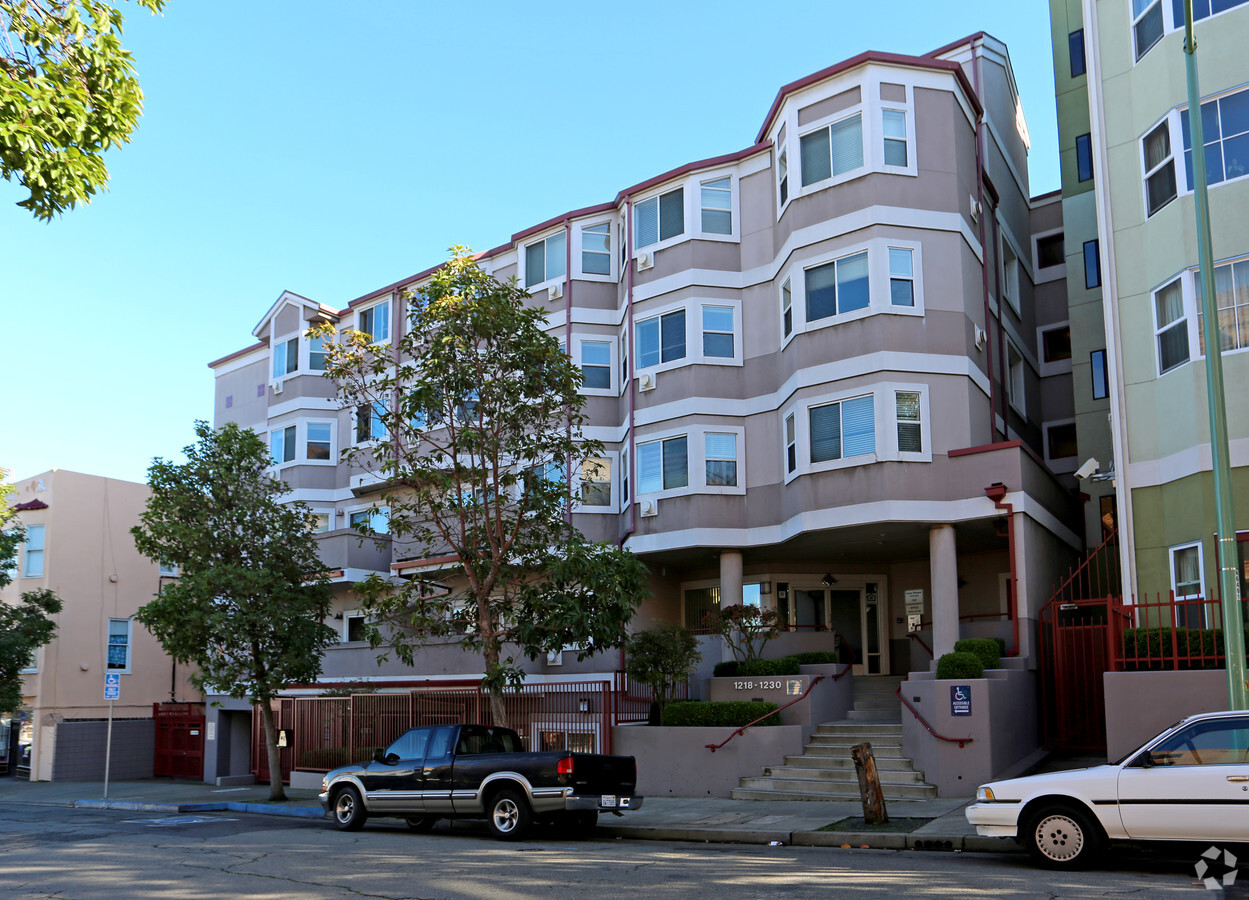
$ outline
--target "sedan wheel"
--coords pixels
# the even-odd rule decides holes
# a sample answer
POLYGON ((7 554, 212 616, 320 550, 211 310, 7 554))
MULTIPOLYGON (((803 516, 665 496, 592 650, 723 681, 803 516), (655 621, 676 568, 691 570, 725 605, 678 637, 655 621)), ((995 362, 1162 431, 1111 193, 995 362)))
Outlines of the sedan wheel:
POLYGON ((1028 849, 1037 861, 1048 868, 1079 868, 1088 864, 1097 853, 1101 844, 1100 828, 1084 812, 1064 806, 1052 806, 1040 810, 1038 814, 1031 817, 1024 836, 1028 849))
POLYGON ((505 790, 496 795, 490 803, 488 813, 488 825, 493 835, 497 838, 505 840, 519 840, 527 834, 532 824, 533 814, 525 798, 514 790, 505 790))
POLYGON ((339 791, 334 801, 333 812, 335 824, 340 830, 353 831, 358 830, 363 827, 367 818, 367 814, 358 791, 354 787, 348 786, 339 791))

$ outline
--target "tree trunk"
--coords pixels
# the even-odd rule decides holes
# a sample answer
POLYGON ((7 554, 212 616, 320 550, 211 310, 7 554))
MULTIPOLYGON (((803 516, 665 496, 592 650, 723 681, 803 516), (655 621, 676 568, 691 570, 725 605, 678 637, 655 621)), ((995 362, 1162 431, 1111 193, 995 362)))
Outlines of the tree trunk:
POLYGON ((270 785, 269 799, 273 801, 286 800, 283 786, 277 733, 271 701, 262 701, 261 706, 262 720, 265 734, 269 767, 270 785))
POLYGON ((865 742, 851 747, 851 753, 856 768, 864 813, 865 824, 878 825, 889 821, 882 789, 870 743, 865 742))
MULTIPOLYGON (((502 727, 510 727, 504 702, 502 685, 492 680, 490 684, 489 695, 492 725, 502 727)), ((497 672, 499 663, 500 648, 496 642, 487 640, 483 648, 483 655, 485 663, 486 673, 492 674, 497 672)))

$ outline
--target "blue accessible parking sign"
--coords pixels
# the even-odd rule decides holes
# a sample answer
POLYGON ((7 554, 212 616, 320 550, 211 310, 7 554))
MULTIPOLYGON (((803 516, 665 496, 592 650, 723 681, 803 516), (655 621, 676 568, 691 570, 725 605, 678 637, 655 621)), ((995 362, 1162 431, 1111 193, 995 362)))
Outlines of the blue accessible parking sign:
POLYGON ((968 716, 972 715, 971 699, 970 685, 954 685, 950 687, 951 707, 951 715, 956 716, 968 716))
POLYGON ((104 700, 116 700, 120 698, 120 674, 116 673, 107 673, 105 677, 104 700))

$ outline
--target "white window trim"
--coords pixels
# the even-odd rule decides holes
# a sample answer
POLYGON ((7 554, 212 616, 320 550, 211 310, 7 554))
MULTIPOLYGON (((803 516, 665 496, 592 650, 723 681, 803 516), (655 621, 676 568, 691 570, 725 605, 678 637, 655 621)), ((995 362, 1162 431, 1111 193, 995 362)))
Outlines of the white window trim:
POLYGON ((393 294, 390 294, 375 298, 368 304, 360 307, 355 312, 355 321, 354 330, 362 331, 362 318, 364 313, 385 304, 392 304, 387 313, 387 338, 380 340, 373 339, 373 343, 379 345, 389 345, 394 337, 393 321, 395 308, 393 304, 397 301, 393 294))
POLYGON ((632 257, 635 261, 644 253, 654 254, 663 249, 689 240, 701 232, 691 232, 691 199, 690 178, 680 181, 672 182, 633 199, 630 225, 632 229, 631 242, 632 257), (637 240, 638 218, 637 207, 644 202, 672 192, 679 189, 683 189, 683 230, 681 234, 640 247, 637 240))
POLYGON ((22 562, 21 566, 22 578, 46 578, 47 570, 47 530, 45 524, 26 525, 26 535, 22 544, 22 562), (29 537, 32 529, 39 529, 43 539, 42 547, 34 552, 39 553, 40 569, 38 573, 31 573, 30 568, 30 562, 29 537))
POLYGON ((870 130, 864 122, 865 141, 870 141, 874 151, 870 154, 865 154, 865 164, 870 168, 896 175, 918 176, 917 157, 917 147, 914 106, 914 85, 905 83, 906 99, 901 101, 885 100, 880 98, 881 80, 874 80, 864 86, 865 93, 871 93, 868 107, 874 110, 870 130), (907 166, 886 165, 884 158, 884 144, 885 140, 883 120, 885 110, 905 113, 906 127, 907 166))
POLYGON ((352 516, 359 513, 370 513, 370 523, 373 516, 381 516, 387 522, 387 530, 383 532, 373 531, 371 537, 375 539, 389 537, 389 507, 384 506, 375 508, 371 505, 353 506, 344 511, 343 515, 344 527, 354 529, 351 522, 352 516))
POLYGON ((299 451, 300 447, 298 422, 285 422, 278 424, 271 425, 268 432, 268 449, 270 457, 268 469, 275 471, 287 467, 298 465, 303 462, 299 451), (283 434, 285 443, 285 432, 289 429, 294 429, 294 441, 293 454, 291 460, 273 460, 273 440, 276 435, 283 434))
MULTIPOLYGON (((896 408, 894 404, 894 385, 874 385, 807 397, 782 409, 780 419, 781 458, 785 484, 789 483, 801 476, 871 464, 893 457, 898 459, 896 428, 896 408), (809 413, 811 409, 865 396, 873 396, 874 452, 815 463, 811 461, 809 413), (785 439, 785 419, 792 414, 795 422, 796 467, 793 472, 787 472, 787 445, 785 439), (889 403, 888 411, 882 412, 882 406, 889 403), (882 448, 887 448, 883 455, 882 448)), ((926 448, 930 446, 929 433, 923 429, 927 424, 927 402, 926 389, 918 386, 895 386, 902 390, 924 390, 921 399, 921 430, 926 448)), ((925 454, 908 454, 907 457, 919 457, 925 454)))
MULTIPOLYGON (((566 242, 568 237, 565 233, 564 225, 561 225, 537 236, 531 236, 518 246, 517 258, 518 279, 521 285, 525 285, 527 277, 527 251, 529 247, 539 243, 544 243, 549 239, 558 235, 565 234, 566 242)), ((524 288, 531 294, 544 290, 548 290, 553 284, 566 282, 567 277, 566 273, 557 276, 549 277, 524 288)), ((577 243, 580 244, 579 228, 571 229, 578 234, 577 243)), ((544 246, 544 267, 545 269, 546 251, 544 246)), ((602 276, 593 276, 601 280, 607 280, 602 276)), ((565 256, 565 268, 567 273, 567 256, 565 256)), ((580 257, 577 253, 578 268, 580 264, 580 257)))
POLYGON ((1066 251, 1064 226, 1034 233, 1032 237, 1032 267, 1034 274, 1034 284, 1065 280, 1066 276, 1066 268, 1065 257, 1066 251), (1064 235, 1064 256, 1062 262, 1049 266, 1042 267, 1039 255, 1038 246, 1040 240, 1057 235, 1064 235))
POLYGON ((366 404, 362 403, 358 403, 351 406, 350 411, 350 437, 352 446, 365 447, 372 447, 383 441, 389 440, 389 431, 383 422, 383 431, 386 433, 381 437, 372 437, 365 441, 361 441, 357 440, 358 429, 359 407, 366 404))
MULTIPOLYGON (((862 101, 858 104, 848 107, 804 125, 797 131, 795 145, 798 149, 798 176, 796 188, 792 180, 792 172, 789 192, 791 203, 795 196, 807 196, 882 169, 883 144, 879 149, 875 149, 873 137, 881 139, 882 126, 871 123, 872 114, 879 116, 881 105, 862 101), (802 139, 823 129, 830 129, 830 157, 832 152, 831 127, 859 115, 863 145, 863 164, 840 175, 832 174, 826 178, 804 185, 801 158, 802 139)), ((870 89, 867 83, 860 83, 860 97, 870 89)))
MULTIPOLYGON (((647 366, 633 365, 634 373, 646 372, 657 373, 692 365, 727 366, 744 366, 743 349, 742 303, 740 298, 725 298, 702 297, 688 299, 647 310, 643 313, 634 312, 634 333, 642 322, 677 311, 685 311, 685 356, 679 359, 647 366), (732 307, 734 317, 734 357, 704 357, 702 343, 702 306, 732 307)), ((640 353, 635 336, 635 353, 640 353)))
POLYGON ((1181 196, 1193 193, 1188 183, 1184 163, 1183 137, 1180 117, 1187 113, 1187 104, 1169 111, 1160 119, 1145 129, 1137 139, 1139 158, 1141 169, 1141 209, 1144 220, 1150 219, 1169 207, 1181 196), (1151 213, 1149 207, 1147 179, 1166 165, 1166 161, 1151 169, 1147 164, 1145 141, 1159 126, 1167 129, 1170 146, 1170 155, 1168 159, 1174 170, 1176 190, 1176 196, 1151 213))
POLYGON ((619 452, 606 450, 597 456, 608 461, 610 468, 610 499, 607 506, 587 506, 580 501, 582 481, 580 467, 573 473, 572 484, 573 497, 577 499, 573 506, 574 513, 595 515, 610 514, 616 514, 620 511, 621 503, 621 487, 620 482, 621 464, 619 452))
POLYGON ((104 668, 106 673, 127 675, 131 674, 134 654, 133 635, 133 619, 124 617, 110 617, 107 621, 106 631, 104 636, 105 650, 104 668), (126 637, 126 665, 122 668, 108 668, 108 649, 112 622, 125 622, 127 626, 126 637))
POLYGON ((320 507, 310 507, 308 511, 310 515, 326 515, 328 518, 326 531, 320 532, 312 532, 314 535, 319 534, 327 534, 335 530, 336 524, 336 511, 331 507, 322 508, 320 507))
MULTIPOLYGON (((698 173, 693 182, 693 189, 697 191, 694 205, 697 218, 697 230, 691 235, 693 239, 736 243, 740 241, 740 188, 738 176, 734 170, 709 170, 698 173), (730 179, 730 193, 731 231, 727 234, 707 232, 702 231, 702 186, 708 182, 725 179, 730 179)), ((687 194, 691 192, 687 187, 687 194)))
POLYGON ((798 335, 876 315, 924 316, 925 312, 922 243, 914 241, 878 238, 857 243, 796 262, 780 271, 777 277, 778 287, 778 331, 783 349, 798 335), (866 308, 822 318, 809 323, 806 317, 806 271, 855 255, 864 251, 868 253, 869 304, 866 308), (889 248, 912 250, 914 305, 909 307, 895 306, 891 302, 889 256, 889 248), (782 288, 786 280, 790 280, 793 330, 787 337, 784 333, 782 288))
POLYGON ((271 336, 270 341, 269 366, 269 384, 276 384, 304 373, 308 371, 307 364, 307 351, 305 346, 307 342, 301 339, 302 335, 298 330, 279 336, 271 336), (285 348, 286 344, 292 340, 296 341, 296 369, 276 376, 273 371, 273 364, 278 347, 285 348))
POLYGON ((1073 357, 1069 357, 1065 360, 1049 361, 1045 359, 1045 335, 1050 332, 1065 329, 1070 330, 1070 321, 1064 321, 1036 327, 1040 374, 1042 378, 1046 377, 1071 373, 1073 357))
MULTIPOLYGON (((655 499, 693 494, 728 495, 742 495, 746 494, 745 428, 741 426, 721 425, 707 423, 637 436, 636 446, 684 436, 687 440, 687 486, 644 493, 634 488, 634 502, 644 498, 655 499), (706 466, 705 437, 706 433, 733 434, 737 437, 738 486, 707 485, 706 480, 706 466)), ((633 471, 631 475, 631 484, 638 485, 637 472, 633 471)))
POLYGON ((617 248, 612 246, 613 241, 618 239, 619 233, 615 219, 603 219, 575 223, 571 230, 573 245, 572 253, 576 277, 581 280, 614 283, 619 280, 619 263, 620 255, 617 248), (607 254, 609 262, 609 273, 605 275, 597 273, 587 273, 583 267, 583 228, 608 225, 609 250, 607 254))
POLYGON ((1006 358, 1007 366, 1007 381, 1006 390, 1009 406, 1023 418, 1027 418, 1026 400, 1027 388, 1027 377, 1028 358, 1012 338, 1008 337, 1006 358), (1022 381, 1017 399, 1014 395, 1016 392, 1010 390, 1012 365, 1010 359, 1011 350, 1019 357, 1020 374, 1022 381))
POLYGON ((632 259, 636 260, 642 253, 653 253, 689 240, 700 240, 736 243, 741 241, 740 179, 736 168, 701 170, 638 196, 632 200, 633 210, 630 225, 634 230, 632 246, 632 259), (658 241, 645 247, 639 247, 636 240, 637 218, 637 207, 642 203, 678 189, 683 189, 683 206, 684 228, 682 234, 658 241), (732 230, 729 234, 702 232, 701 201, 701 187, 704 182, 719 180, 726 177, 730 178, 732 230))
POLYGON ((1047 421, 1042 424, 1043 436, 1042 444, 1044 459, 1052 471, 1058 474, 1074 472, 1078 464, 1078 454, 1066 457, 1051 457, 1050 450, 1049 433, 1051 429, 1057 427, 1075 425, 1077 421, 1073 418, 1047 421))
POLYGON ((572 337, 574 350, 571 356, 572 363, 580 370, 582 363, 582 341, 605 343, 609 345, 609 366, 610 384, 608 388, 590 388, 583 385, 580 389, 581 393, 588 396, 618 396, 620 392, 619 373, 619 342, 616 335, 574 331, 572 337))
POLYGON ((158 577, 167 578, 174 578, 179 577, 179 566, 162 562, 158 564, 158 577))
POLYGON ((888 419, 889 441, 883 445, 879 443, 881 429, 877 428, 877 456, 883 461, 891 459, 906 462, 932 462, 932 429, 929 386, 925 384, 887 382, 874 385, 873 389, 877 395, 874 405, 876 414, 880 415, 883 395, 884 406, 888 419), (921 452, 901 451, 898 439, 896 396, 898 392, 919 393, 920 417, 921 452), (881 453, 882 445, 887 449, 881 453))
POLYGON ((998 226, 999 238, 998 256, 1001 281, 1000 290, 1008 305, 1018 317, 1022 317, 1022 292, 1025 274, 1032 275, 1024 261, 1024 256, 1017 243, 999 214, 998 226), (1009 291, 1010 280, 1004 251, 1008 246, 1015 259, 1016 278, 1014 292, 1009 291))
POLYGON ((1153 325, 1153 349, 1156 377, 1161 378, 1171 373, 1182 369, 1189 365, 1196 359, 1201 359, 1201 345, 1197 338, 1197 313, 1192 270, 1186 269, 1177 276, 1166 280, 1157 287, 1150 291, 1151 316, 1153 325), (1180 283, 1184 321, 1183 326, 1188 336, 1188 359, 1164 371, 1162 367, 1160 339, 1163 330, 1175 327, 1174 321, 1163 327, 1158 321, 1157 297, 1160 291, 1174 283, 1178 279, 1180 283))
MULTIPOLYGON (((1162 11, 1163 29, 1161 38, 1147 50, 1137 60, 1135 50, 1134 27, 1139 18, 1132 16, 1130 3, 1127 8, 1128 24, 1128 41, 1133 59, 1133 67, 1140 64, 1157 48, 1161 45, 1166 36, 1175 31, 1183 31, 1186 24, 1182 21, 1176 22, 1172 14, 1171 3, 1167 0, 1162 0, 1162 11)), ((1223 15, 1235 12, 1242 7, 1238 6, 1198 19, 1195 15, 1195 24, 1213 20, 1223 15)))
POLYGON ((314 466, 336 466, 338 462, 338 420, 326 418, 312 419, 302 420, 298 423, 296 460, 302 464, 314 466), (307 452, 309 441, 309 426, 314 424, 330 426, 330 456, 328 460, 314 460, 308 457, 307 452))
POLYGON ((1177 589, 1176 556, 1177 551, 1190 549, 1196 547, 1198 556, 1198 570, 1201 588, 1198 595, 1183 595, 1189 599, 1198 598, 1203 599, 1207 598, 1204 563, 1204 549, 1202 543, 1198 541, 1169 546, 1168 551, 1169 567, 1171 590, 1176 593, 1176 598, 1180 599, 1177 589))

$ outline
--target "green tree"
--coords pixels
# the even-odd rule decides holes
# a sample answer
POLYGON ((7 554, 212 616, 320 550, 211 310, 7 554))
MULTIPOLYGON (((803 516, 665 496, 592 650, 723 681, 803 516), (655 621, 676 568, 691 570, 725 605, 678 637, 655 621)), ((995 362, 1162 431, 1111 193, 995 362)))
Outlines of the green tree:
MULTIPOLYGON (((142 95, 130 55, 121 45, 123 17, 120 11, 102 0, 0 0, 0 175, 29 189, 31 196, 17 204, 45 221, 90 198, 110 177, 101 156, 109 147, 129 141, 142 109, 142 95)), ((134 0, 156 14, 167 0, 134 0)))
POLYGON ((633 635, 626 646, 626 673, 630 679, 652 686, 654 699, 661 716, 663 708, 672 700, 677 685, 686 680, 701 658, 696 638, 690 630, 678 623, 663 622, 633 635))
POLYGON ((361 429, 379 419, 386 438, 347 452, 353 462, 382 476, 391 540, 409 557, 442 561, 440 571, 398 584, 375 575, 356 585, 369 616, 372 646, 386 645, 411 666, 415 650, 433 639, 482 654, 494 722, 507 725, 503 691, 524 681, 524 672, 514 653, 530 658, 574 645, 579 659, 623 643, 627 625, 647 589, 645 569, 632 554, 612 544, 589 542, 570 522, 573 503, 567 472, 580 473, 603 453, 601 445, 582 436, 584 398, 579 392, 581 374, 555 339, 545 333, 545 314, 514 281, 503 284, 481 271, 465 248, 452 248, 452 257, 419 293, 408 295, 409 326, 393 347, 373 343, 371 336, 350 330, 336 339, 327 325, 316 331, 328 340, 327 376, 335 380, 344 403, 356 408, 361 429))
POLYGON ((302 502, 280 503, 288 486, 266 474, 271 461, 263 441, 253 432, 229 423, 217 432, 202 420, 194 425, 199 443, 184 448, 185 464, 155 459, 147 472, 151 494, 133 534, 138 550, 152 560, 178 566, 179 580, 166 586, 134 616, 159 640, 170 657, 200 669, 190 678, 199 688, 249 700, 260 708, 269 752, 270 798, 284 798, 272 702, 288 685, 315 681, 320 674, 322 652, 338 640, 335 632, 324 624, 330 605, 329 584, 308 524, 310 512, 302 502))
POLYGON ((762 657, 764 646, 784 630, 784 620, 777 610, 762 609, 758 606, 743 604, 734 604, 709 613, 705 617, 705 626, 721 636, 728 646, 735 659, 741 662, 753 661, 762 657))
MULTIPOLYGON (((22 593, 18 604, 0 603, 0 712, 11 712, 20 708, 22 703, 22 681, 21 670, 31 665, 38 648, 48 643, 55 635, 57 627, 52 618, 62 610, 62 602, 53 591, 45 588, 22 593)), ((11 497, 16 491, 10 483, 0 483, 0 590, 10 584, 16 565, 17 549, 25 538, 24 528, 15 523, 11 497)), ((0 479, 7 475, 6 470, 0 470, 0 479)))

